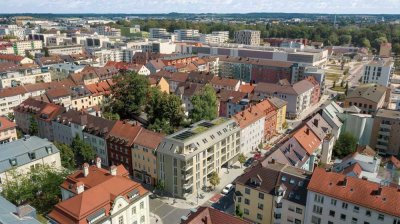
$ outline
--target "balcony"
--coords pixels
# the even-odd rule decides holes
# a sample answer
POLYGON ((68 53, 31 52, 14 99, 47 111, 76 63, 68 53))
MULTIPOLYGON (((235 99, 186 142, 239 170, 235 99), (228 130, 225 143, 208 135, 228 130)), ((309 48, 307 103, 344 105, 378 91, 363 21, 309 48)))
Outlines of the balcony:
POLYGON ((383 145, 380 145, 379 142, 376 146, 377 149, 383 150, 387 150, 388 149, 387 146, 383 145))
POLYGON ((390 132, 382 131, 378 131, 378 134, 381 135, 386 136, 390 136, 390 132))
POLYGON ((378 145, 379 143, 379 142, 388 143, 389 143, 389 139, 381 138, 376 139, 378 140, 378 145))
POLYGON ((391 125, 386 124, 382 124, 381 122, 380 127, 383 128, 391 130, 389 129, 391 129, 391 125))
POLYGON ((183 185, 183 189, 188 189, 193 185, 193 181, 191 178, 190 180, 185 182, 183 185))

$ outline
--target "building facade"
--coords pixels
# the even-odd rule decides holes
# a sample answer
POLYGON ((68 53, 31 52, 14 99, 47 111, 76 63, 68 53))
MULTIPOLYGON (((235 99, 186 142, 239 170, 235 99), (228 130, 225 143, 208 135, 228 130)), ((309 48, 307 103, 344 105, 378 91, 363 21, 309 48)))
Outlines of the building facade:
POLYGON ((257 46, 260 45, 260 38, 261 32, 257 30, 239 30, 241 31, 236 31, 234 35, 234 39, 235 43, 247 45, 253 45, 257 46))

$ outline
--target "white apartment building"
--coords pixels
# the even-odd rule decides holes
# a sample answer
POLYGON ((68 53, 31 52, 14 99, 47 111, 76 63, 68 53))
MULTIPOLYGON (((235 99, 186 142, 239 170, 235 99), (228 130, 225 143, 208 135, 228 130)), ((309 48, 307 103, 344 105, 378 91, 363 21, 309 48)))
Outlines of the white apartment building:
POLYGON ((26 51, 30 51, 34 50, 39 51, 43 48, 43 42, 41 41, 18 41, 13 43, 14 54, 24 56, 26 55, 26 51))
POLYGON ((13 170, 18 174, 24 174, 28 173, 31 169, 39 166, 48 165, 56 169, 61 168, 61 162, 60 155, 59 151, 55 145, 47 140, 34 136, 25 136, 24 138, 5 144, 1 145, 0 152, 0 186, 7 181, 12 180, 12 176, 9 172, 13 170))
POLYGON ((150 28, 149 31, 150 35, 148 36, 153 39, 171 39, 173 41, 175 40, 174 35, 174 34, 167 32, 167 30, 163 28, 150 28))
POLYGON ((390 186, 385 186, 381 184, 372 182, 364 178, 360 179, 357 177, 349 177, 343 174, 328 172, 321 168, 316 168, 314 172, 308 187, 306 214, 305 215, 306 218, 305 223, 316 224, 324 224, 349 223, 354 224, 358 223, 363 224, 400 224, 400 219, 399 201, 400 193, 396 187, 390 186))
POLYGON ((55 54, 63 55, 80 54, 81 54, 84 52, 83 45, 70 45, 66 46, 50 46, 46 48, 50 56, 51 55, 57 55, 55 54))
POLYGON ((129 223, 146 224, 150 224, 149 192, 140 184, 131 180, 128 176, 128 171, 121 165, 117 167, 112 165, 109 170, 102 169, 100 159, 96 158, 96 165, 89 166, 89 164, 85 163, 82 170, 79 170, 68 176, 66 180, 60 186, 63 200, 56 205, 48 215, 51 224, 65 224, 67 219, 69 223, 96 223, 119 224, 129 223))
POLYGON ((178 29, 180 30, 175 30, 174 33, 176 36, 176 40, 179 41, 199 41, 200 35, 199 30, 189 29, 178 29))
POLYGON ((258 149, 259 144, 263 142, 264 136, 265 117, 265 113, 264 113, 255 106, 252 106, 248 108, 232 116, 232 117, 239 125, 241 129, 240 136, 240 140, 241 144, 240 146, 242 154, 248 155, 258 149))
POLYGON ((363 74, 362 79, 362 83, 366 84, 369 83, 376 83, 384 86, 389 87, 391 83, 391 78, 394 72, 394 62, 389 59, 383 60, 385 59, 377 59, 372 61, 365 65, 364 66, 363 74))
POLYGON ((218 44, 227 42, 229 39, 229 31, 214 31, 210 34, 201 34, 200 37, 200 42, 214 44, 218 44))
POLYGON ((121 36, 121 29, 112 28, 108 26, 99 26, 93 29, 95 30, 93 31, 97 32, 98 35, 111 36, 117 36, 117 37, 121 36))
MULTIPOLYGON (((98 50, 91 52, 92 56, 93 56, 97 59, 94 59, 98 62, 99 66, 104 66, 109 61, 122 62, 123 60, 123 52, 119 49, 101 49, 99 50, 98 50)), ((128 59, 127 57, 126 59, 128 59)))
POLYGON ((209 186, 208 178, 212 172, 220 173, 223 164, 229 165, 233 163, 240 152, 240 128, 234 120, 223 118, 218 118, 212 121, 201 121, 192 125, 191 127, 175 133, 164 138, 157 149, 157 158, 158 180, 164 184, 165 190, 173 195, 173 197, 184 198, 192 197, 205 186, 209 186))
POLYGON ((33 84, 39 82, 43 82, 47 83, 51 82, 51 76, 49 72, 40 68, 30 68, 28 69, 23 69, 0 73, 0 88, 5 88, 19 86, 17 85, 33 84))
POLYGON ((261 32, 257 30, 239 30, 241 31, 236 31, 234 34, 234 39, 235 43, 247 45, 253 45, 257 46, 260 45, 260 38, 261 32))

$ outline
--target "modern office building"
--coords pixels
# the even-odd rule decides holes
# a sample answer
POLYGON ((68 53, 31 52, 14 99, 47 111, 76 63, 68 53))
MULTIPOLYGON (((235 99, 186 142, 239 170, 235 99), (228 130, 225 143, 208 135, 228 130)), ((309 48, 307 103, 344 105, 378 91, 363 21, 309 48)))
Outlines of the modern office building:
POLYGON ((370 139, 370 146, 375 149, 382 154, 387 154, 391 155, 398 156, 400 152, 400 111, 381 109, 379 109, 375 115, 373 123, 372 133, 370 139))
POLYGON ((378 58, 379 59, 375 59, 364 66, 363 74, 362 79, 362 83, 366 84, 369 83, 374 83, 379 84, 383 86, 389 87, 391 83, 391 78, 394 72, 394 63, 392 60, 388 59, 384 59, 378 58))
POLYGON ((205 186, 209 186, 208 179, 212 172, 220 173, 222 165, 229 165, 233 163, 240 152, 240 128, 234 120, 223 118, 218 118, 211 121, 201 121, 194 124, 190 127, 165 137, 157 149, 158 176, 158 180, 164 184, 165 190, 173 195, 173 197, 186 198, 197 193, 205 186))
POLYGON ((260 45, 260 38, 261 32, 257 30, 239 30, 241 31, 236 31, 234 35, 234 39, 235 43, 247 45, 253 45, 257 46, 260 45))
POLYGON ((175 30, 174 33, 176 36, 176 40, 179 41, 199 41, 200 39, 200 35, 199 30, 189 29, 178 29, 180 30, 175 30))

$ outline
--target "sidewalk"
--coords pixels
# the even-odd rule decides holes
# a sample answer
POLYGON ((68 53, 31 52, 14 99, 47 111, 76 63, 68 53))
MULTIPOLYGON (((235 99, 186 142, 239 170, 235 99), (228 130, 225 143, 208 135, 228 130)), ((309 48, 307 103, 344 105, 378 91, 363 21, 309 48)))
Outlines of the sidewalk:
POLYGON ((157 215, 153 213, 150 213, 150 224, 163 224, 163 223, 160 217, 157 215))
POLYGON ((215 187, 212 191, 206 192, 200 189, 199 195, 203 195, 203 198, 197 198, 197 195, 193 195, 189 196, 186 200, 168 197, 158 198, 158 199, 167 204, 177 208, 188 209, 192 209, 209 202, 212 197, 217 194, 220 194, 223 188, 228 184, 233 182, 238 176, 242 174, 245 167, 241 167, 239 162, 236 162, 232 167, 228 169, 224 168, 221 169, 219 175, 220 179, 220 184, 215 187))

